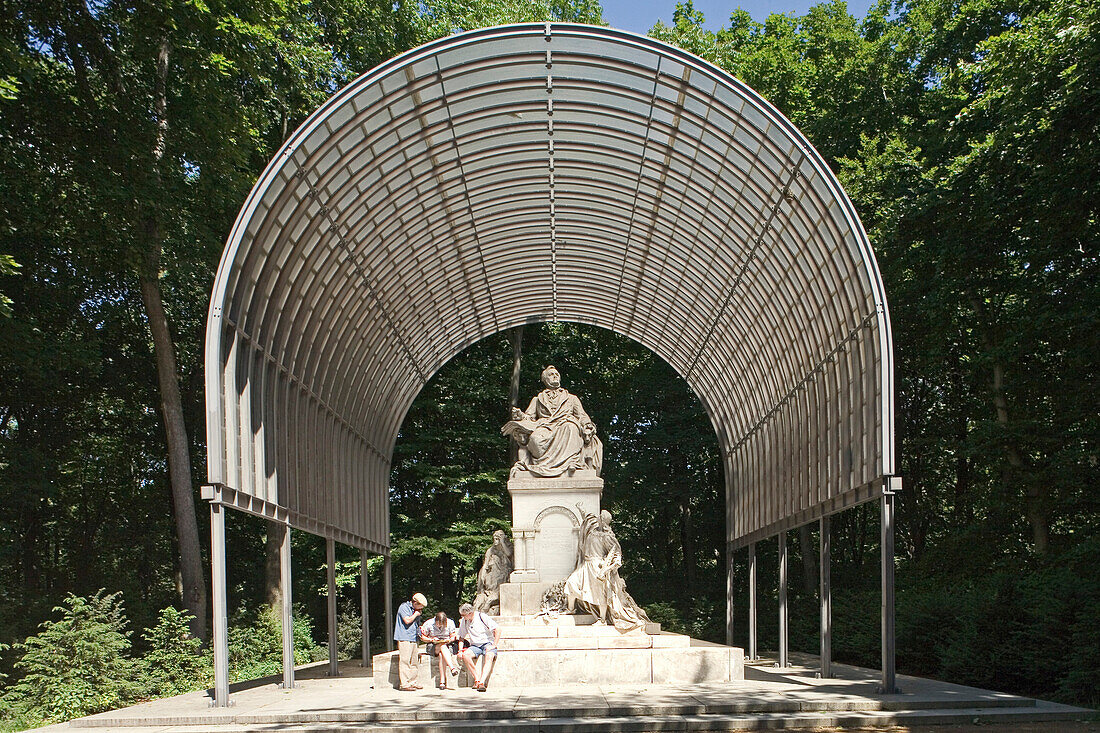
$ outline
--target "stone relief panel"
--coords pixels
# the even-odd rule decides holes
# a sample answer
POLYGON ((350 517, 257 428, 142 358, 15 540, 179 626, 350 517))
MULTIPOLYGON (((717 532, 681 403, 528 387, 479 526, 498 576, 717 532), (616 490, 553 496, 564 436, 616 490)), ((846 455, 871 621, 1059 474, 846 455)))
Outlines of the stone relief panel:
POLYGON ((576 567, 580 523, 574 511, 562 506, 550 506, 542 510, 537 516, 534 523, 533 556, 535 569, 539 571, 540 581, 545 582, 555 582, 566 579, 576 567))

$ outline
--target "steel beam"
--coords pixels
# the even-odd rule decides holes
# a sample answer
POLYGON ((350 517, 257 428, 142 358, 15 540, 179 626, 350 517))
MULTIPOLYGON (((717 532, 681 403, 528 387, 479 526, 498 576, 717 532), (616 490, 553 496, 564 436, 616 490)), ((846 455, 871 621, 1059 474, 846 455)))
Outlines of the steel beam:
POLYGON ((295 670, 292 591, 292 576, 291 529, 287 525, 271 523, 272 531, 280 532, 280 571, 281 617, 283 652, 283 689, 291 689, 295 687, 295 670))
POLYGON ((371 667, 372 663, 370 651, 369 626, 369 582, 368 563, 369 555, 366 550, 360 550, 361 568, 360 574, 361 606, 361 667, 371 667))
POLYGON ((757 649, 757 566, 756 543, 750 543, 749 548, 749 591, 748 648, 748 659, 753 662, 758 658, 757 649))
POLYGON ((779 600, 779 641, 779 655, 778 664, 783 669, 789 666, 788 625, 787 587, 788 581, 788 555, 786 531, 778 533, 779 561, 779 586, 778 590, 779 600))
POLYGON ((832 624, 831 601, 831 580, 830 576, 831 562, 831 517, 824 517, 819 520, 820 547, 819 556, 820 645, 820 673, 822 678, 832 677, 831 664, 831 642, 832 624))
POLYGON ((211 513, 211 545, 214 675, 214 707, 225 707, 229 705, 228 656, 226 573, 225 508, 220 502, 212 501, 210 505, 211 513))
POLYGON ((329 666, 328 675, 333 676, 339 676, 337 638, 337 595, 335 577, 335 541, 326 537, 327 588, 328 592, 327 605, 328 627, 328 648, 329 666))
POLYGON ((894 566, 895 518, 895 494, 889 490, 883 493, 881 501, 881 598, 882 670, 882 691, 886 694, 897 693, 895 666, 895 570, 894 566))
POLYGON ((391 558, 387 552, 384 562, 384 582, 385 624, 384 637, 386 641, 386 651, 393 651, 395 647, 393 637, 394 624, 393 611, 392 574, 392 569, 391 558))
POLYGON ((727 549, 726 558, 727 583, 726 584, 726 642, 727 646, 733 646, 735 626, 734 621, 734 580, 733 555, 731 550, 727 549))

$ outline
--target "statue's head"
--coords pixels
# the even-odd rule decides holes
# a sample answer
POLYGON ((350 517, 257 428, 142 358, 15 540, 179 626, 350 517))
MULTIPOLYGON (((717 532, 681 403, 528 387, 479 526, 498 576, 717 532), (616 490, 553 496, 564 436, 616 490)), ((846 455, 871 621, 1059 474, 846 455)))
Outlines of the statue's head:
POLYGON ((555 389, 559 387, 561 382, 561 377, 559 371, 553 365, 549 365, 541 372, 541 380, 548 388, 555 389))
POLYGON ((610 528, 611 520, 611 515, 609 511, 603 510, 600 514, 600 524, 602 528, 606 530, 610 528))
POLYGON ((493 534, 493 544, 499 546, 503 546, 506 538, 505 532, 501 530, 496 530, 493 534))

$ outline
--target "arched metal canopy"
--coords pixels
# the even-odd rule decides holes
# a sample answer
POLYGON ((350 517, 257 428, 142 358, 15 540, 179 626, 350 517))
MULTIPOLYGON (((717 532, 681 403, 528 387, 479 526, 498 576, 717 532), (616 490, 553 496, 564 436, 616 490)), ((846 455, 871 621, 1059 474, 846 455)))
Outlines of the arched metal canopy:
POLYGON ((206 348, 209 479, 225 502, 373 552, 388 550, 388 479, 394 442, 409 405, 429 378, 449 359, 477 340, 519 324, 556 319, 598 325, 637 340, 657 353, 688 381, 709 412, 725 459, 729 546, 736 547, 881 495, 883 478, 893 473, 891 330, 880 275, 861 223, 834 175, 795 127, 750 88, 705 61, 658 41, 604 28, 565 24, 525 24, 467 33, 432 43, 383 64, 336 94, 294 134, 264 172, 240 213, 221 261, 210 307, 206 348))

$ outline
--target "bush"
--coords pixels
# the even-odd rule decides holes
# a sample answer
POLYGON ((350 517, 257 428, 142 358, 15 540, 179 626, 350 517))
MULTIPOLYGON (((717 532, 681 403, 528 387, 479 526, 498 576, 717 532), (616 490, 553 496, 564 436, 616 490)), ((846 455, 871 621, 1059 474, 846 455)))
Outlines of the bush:
POLYGON ((358 658, 362 655, 362 639, 361 614, 349 603, 345 603, 337 618, 337 641, 338 657, 343 660, 358 658))
POLYGON ((210 653, 201 651, 201 641, 190 636, 188 624, 193 617, 169 606, 160 612, 158 624, 154 627, 146 630, 143 636, 150 649, 139 662, 142 682, 147 696, 154 697, 172 696, 212 686, 212 659, 210 653))
MULTIPOLYGON (((249 680, 282 673, 282 637, 280 616, 275 610, 265 605, 253 615, 246 611, 236 613, 228 637, 230 676, 231 681, 249 680)), ((312 626, 304 610, 295 608, 293 631, 295 664, 302 664, 327 657, 327 653, 315 645, 312 634, 312 626)))
POLYGON ((14 666, 25 674, 4 695, 5 706, 15 715, 48 722, 58 722, 115 708, 135 699, 139 691, 134 679, 134 664, 127 656, 131 645, 119 593, 106 594, 101 590, 86 599, 70 594, 53 612, 61 614, 61 619, 43 622, 39 633, 15 647, 23 654, 14 666))

